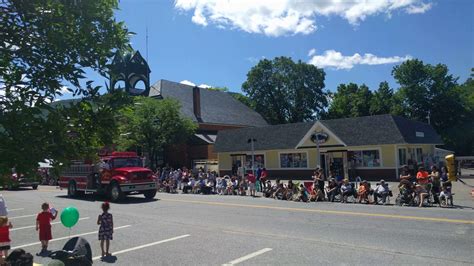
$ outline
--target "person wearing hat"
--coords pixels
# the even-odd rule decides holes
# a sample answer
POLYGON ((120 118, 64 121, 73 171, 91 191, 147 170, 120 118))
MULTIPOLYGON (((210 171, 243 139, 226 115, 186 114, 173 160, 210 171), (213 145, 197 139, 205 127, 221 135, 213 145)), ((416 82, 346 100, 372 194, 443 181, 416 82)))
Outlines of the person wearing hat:
POLYGON ((390 192, 388 184, 382 179, 377 185, 374 191, 374 203, 377 204, 378 204, 378 198, 381 198, 384 205, 386 204, 386 199, 390 192))

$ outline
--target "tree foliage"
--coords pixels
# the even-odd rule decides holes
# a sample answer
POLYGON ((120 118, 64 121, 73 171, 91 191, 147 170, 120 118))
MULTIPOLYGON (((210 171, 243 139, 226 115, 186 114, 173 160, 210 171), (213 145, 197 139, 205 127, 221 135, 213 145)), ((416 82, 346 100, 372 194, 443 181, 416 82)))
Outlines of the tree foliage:
POLYGON ((384 81, 379 84, 379 86, 378 90, 374 92, 371 100, 369 104, 370 114, 373 115, 384 114, 388 114, 396 110, 392 110, 393 106, 394 106, 393 91, 389 86, 388 82, 384 81))
POLYGON ((393 68, 392 75, 400 86, 395 92, 390 88, 387 82, 380 83, 378 90, 371 93, 365 85, 347 84, 340 84, 337 90, 332 97, 332 101, 328 110, 327 118, 340 118, 384 114, 394 114, 427 123, 429 118, 429 122, 442 137, 447 149, 452 149, 459 154, 474 154, 474 101, 474 83, 472 76, 464 83, 459 85, 456 78, 450 74, 446 65, 439 64, 435 65, 426 64, 419 60, 415 59, 407 61, 393 68))
POLYGON ((66 153, 72 155, 70 129, 70 125, 83 125, 75 129, 78 152, 105 143, 110 137, 105 136, 110 130, 105 130, 96 124, 105 122, 97 120, 110 117, 110 110, 101 103, 94 105, 100 86, 94 86, 93 81, 87 81, 84 69, 91 69, 105 76, 107 69, 107 63, 115 50, 127 47, 129 34, 122 22, 115 22, 113 11, 119 6, 117 0, 75 1, 33 0, 29 1, 13 0, 0 1, 0 166, 0 175, 8 175, 14 166, 21 173, 33 172, 41 160, 57 156, 59 162, 64 159, 66 153), (85 101, 71 105, 53 108, 48 104, 64 92, 65 85, 69 85, 67 90, 74 94, 88 97, 85 101))
POLYGON ((247 80, 242 84, 242 89, 248 96, 251 101, 255 103, 255 110, 261 114, 269 123, 273 124, 299 122, 314 119, 320 116, 328 104, 327 97, 327 92, 323 91, 324 86, 325 72, 321 69, 309 64, 300 61, 294 62, 291 58, 285 57, 278 57, 271 60, 263 59, 247 73, 247 80))
POLYGON ((359 86, 353 83, 346 84, 340 84, 337 89, 336 93, 332 94, 332 101, 327 113, 326 117, 329 118, 354 117, 370 115, 370 104, 373 97, 372 93, 367 86, 363 84, 359 86))
POLYGON ((183 116, 180 112, 180 105, 178 101, 173 99, 167 99, 159 100, 143 97, 136 97, 133 105, 122 109, 120 112, 120 118, 121 122, 120 129, 120 135, 116 143, 118 143, 122 149, 128 149, 141 147, 147 152, 151 163, 151 167, 155 169, 157 165, 158 156, 166 146, 173 144, 184 142, 194 132, 197 127, 193 121, 183 116))

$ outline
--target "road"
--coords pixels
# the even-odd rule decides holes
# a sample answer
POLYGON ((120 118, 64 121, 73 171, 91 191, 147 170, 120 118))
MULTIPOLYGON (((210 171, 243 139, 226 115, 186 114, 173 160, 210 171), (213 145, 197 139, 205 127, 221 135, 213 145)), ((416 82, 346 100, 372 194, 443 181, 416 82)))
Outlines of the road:
MULTIPOLYGON (((97 219, 103 199, 88 195, 82 199, 70 199, 65 197, 66 192, 50 187, 41 187, 37 190, 3 191, 14 227, 11 233, 12 247, 22 247, 33 254, 39 251, 38 237, 34 227, 36 215, 42 202, 49 202, 56 208, 61 209, 71 205, 79 208, 81 219, 71 231, 63 227, 57 219, 53 225, 53 240, 50 244, 50 250, 60 249, 70 236, 81 235, 89 241, 93 250, 94 264, 105 265, 112 263, 119 265, 219 265, 227 264, 262 265, 369 264, 436 264, 471 265, 474 260, 474 213, 471 205, 452 209, 363 205, 359 204, 286 202, 270 199, 233 196, 168 194, 159 193, 155 201, 145 201, 141 195, 134 196, 121 203, 111 205, 111 212, 114 216, 115 232, 111 247, 112 257, 106 262, 99 261, 100 247, 97 238, 97 219)), ((47 264, 49 259, 35 256, 35 262, 47 264)))

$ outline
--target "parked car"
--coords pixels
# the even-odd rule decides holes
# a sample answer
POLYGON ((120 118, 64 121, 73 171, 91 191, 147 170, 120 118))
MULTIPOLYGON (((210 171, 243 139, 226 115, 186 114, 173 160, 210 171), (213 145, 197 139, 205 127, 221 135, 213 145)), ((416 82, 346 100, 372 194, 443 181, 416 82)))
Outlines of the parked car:
POLYGON ((31 187, 36 190, 38 187, 39 183, 36 179, 35 177, 29 177, 22 174, 19 174, 15 173, 11 175, 11 179, 6 181, 4 185, 4 188, 8 190, 20 188, 25 187, 31 187))

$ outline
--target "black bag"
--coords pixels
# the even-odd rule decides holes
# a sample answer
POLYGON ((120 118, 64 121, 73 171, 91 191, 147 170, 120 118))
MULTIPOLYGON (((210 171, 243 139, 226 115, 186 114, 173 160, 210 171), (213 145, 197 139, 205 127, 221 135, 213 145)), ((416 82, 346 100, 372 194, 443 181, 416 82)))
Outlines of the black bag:
POLYGON ((6 261, 8 265, 15 266, 32 266, 33 264, 33 257, 30 253, 26 253, 25 250, 21 249, 14 249, 6 259, 6 261))

